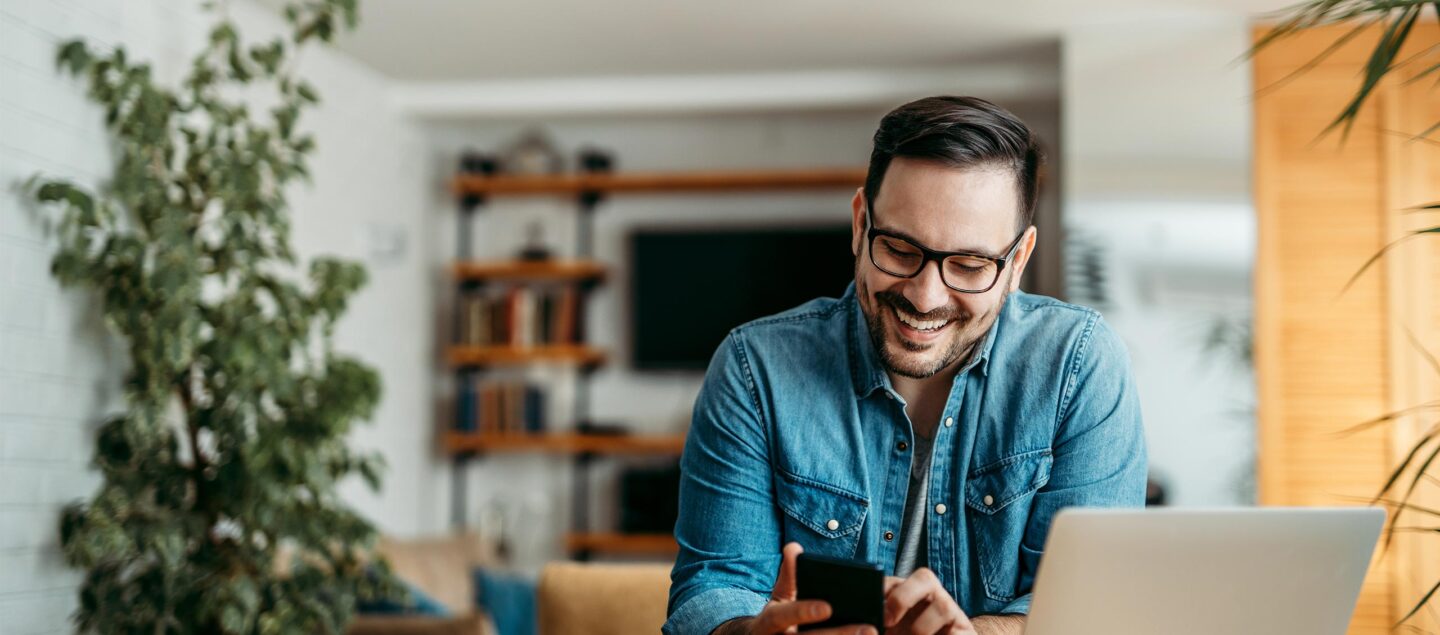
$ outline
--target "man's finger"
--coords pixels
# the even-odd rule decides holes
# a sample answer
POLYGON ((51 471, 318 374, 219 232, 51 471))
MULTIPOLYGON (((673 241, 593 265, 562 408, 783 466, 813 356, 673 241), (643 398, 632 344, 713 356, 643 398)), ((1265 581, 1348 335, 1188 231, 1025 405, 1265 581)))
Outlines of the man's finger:
POLYGON ((937 590, 944 592, 938 580, 928 569, 921 568, 900 583, 895 585, 886 592, 884 610, 886 627, 892 626, 898 622, 915 606, 923 601, 930 600, 937 590))
POLYGON ((930 604, 929 600, 923 600, 912 608, 893 625, 887 625, 887 633, 895 633, 905 635, 923 632, 913 628, 915 620, 926 611, 930 604))
POLYGON ((771 600, 794 600, 797 594, 796 577, 796 561, 799 554, 803 552, 803 548, 798 542, 792 542, 785 545, 782 549, 782 562, 771 596, 771 600))
POLYGON ((756 618, 756 627, 758 632, 767 634, 780 633, 793 626, 818 622, 828 619, 831 614, 831 608, 828 603, 820 600, 806 600, 793 602, 773 603, 767 605, 756 618))
POLYGON ((937 633, 944 629, 946 633, 952 627, 959 627, 965 629, 973 628, 965 613, 952 601, 947 598, 932 601, 918 617, 913 621, 912 626, 913 631, 919 633, 937 633))

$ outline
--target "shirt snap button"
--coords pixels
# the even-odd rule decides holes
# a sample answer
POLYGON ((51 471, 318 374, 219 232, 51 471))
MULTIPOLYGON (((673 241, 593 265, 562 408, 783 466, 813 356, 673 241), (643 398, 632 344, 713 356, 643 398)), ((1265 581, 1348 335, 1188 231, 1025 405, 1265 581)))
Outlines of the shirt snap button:
POLYGON ((985 506, 989 506, 993 505, 994 501, 993 497, 987 494, 983 497, 983 501, 982 501, 985 506))
POLYGON ((947 507, 942 503, 936 505, 935 508, 936 513, 942 515, 946 513, 947 507))
POLYGON ((884 540, 888 541, 892 541, 894 537, 893 531, 885 531, 884 534, 884 540))
POLYGON ((953 417, 947 417, 944 422, 945 427, 952 427, 953 425, 953 417))
POLYGON ((898 451, 904 451, 908 449, 908 445, 905 441, 899 441, 896 446, 898 451))
POLYGON ((839 524, 838 520, 832 519, 825 524, 827 528, 832 531, 839 529, 839 524))

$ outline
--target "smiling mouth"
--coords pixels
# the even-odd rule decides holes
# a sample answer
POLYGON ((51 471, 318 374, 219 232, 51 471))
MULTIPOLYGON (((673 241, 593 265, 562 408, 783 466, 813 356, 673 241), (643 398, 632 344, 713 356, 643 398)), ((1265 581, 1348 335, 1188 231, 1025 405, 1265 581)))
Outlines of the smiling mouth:
POLYGON ((913 330, 923 333, 934 333, 944 328, 954 320, 927 320, 921 319, 917 316, 908 313, 897 307, 891 306, 892 310, 899 321, 913 330))

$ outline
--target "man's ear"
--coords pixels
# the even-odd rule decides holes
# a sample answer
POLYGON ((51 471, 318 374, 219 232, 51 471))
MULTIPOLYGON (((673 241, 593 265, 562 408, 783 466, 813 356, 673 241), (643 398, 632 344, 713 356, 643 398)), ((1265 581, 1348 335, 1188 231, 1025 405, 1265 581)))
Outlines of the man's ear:
POLYGON ((865 226, 865 192, 863 186, 858 188, 852 200, 852 254, 857 257, 861 254, 867 228, 865 226))
POLYGON ((1013 267, 1010 279, 1010 292, 1017 290, 1029 259, 1032 254, 1038 238, 1038 229, 1032 225, 1026 229, 1026 234, 1021 240, 1021 244, 1017 250, 1013 259, 1013 267))

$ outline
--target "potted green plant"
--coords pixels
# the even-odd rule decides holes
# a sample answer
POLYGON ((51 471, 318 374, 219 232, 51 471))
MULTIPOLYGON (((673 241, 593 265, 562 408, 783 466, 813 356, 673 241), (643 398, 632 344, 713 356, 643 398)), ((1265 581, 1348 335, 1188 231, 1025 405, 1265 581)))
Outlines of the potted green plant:
POLYGON ((106 323, 128 348, 124 409, 99 426, 93 463, 104 479, 93 497, 66 508, 59 527, 67 562, 85 571, 75 620, 79 630, 112 633, 340 633, 354 612, 358 597, 393 597, 396 587, 383 566, 365 555, 376 534, 371 525, 337 499, 336 482, 356 473, 378 488, 381 459, 351 451, 344 440, 353 422, 369 417, 379 399, 380 379, 373 369, 332 349, 332 331, 352 294, 366 282, 362 266, 328 258, 315 259, 302 273, 290 239, 286 188, 307 175, 306 159, 316 142, 297 125, 302 112, 318 102, 317 91, 292 68, 296 50, 316 40, 323 42, 357 22, 356 0, 304 0, 285 8, 286 34, 261 43, 247 44, 219 5, 210 37, 176 87, 161 86, 148 64, 130 59, 122 45, 101 53, 79 40, 62 44, 57 65, 85 83, 89 98, 103 108, 116 159, 109 181, 96 190, 42 176, 31 180, 35 198, 60 212, 52 273, 64 284, 94 291, 106 323), (273 106, 263 110, 241 96, 272 88, 273 106))

